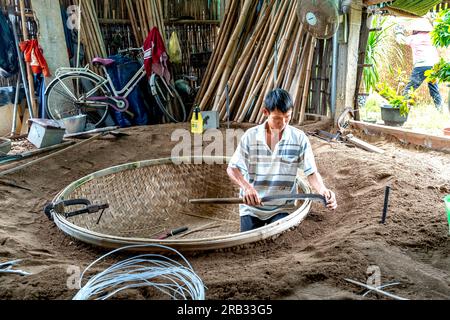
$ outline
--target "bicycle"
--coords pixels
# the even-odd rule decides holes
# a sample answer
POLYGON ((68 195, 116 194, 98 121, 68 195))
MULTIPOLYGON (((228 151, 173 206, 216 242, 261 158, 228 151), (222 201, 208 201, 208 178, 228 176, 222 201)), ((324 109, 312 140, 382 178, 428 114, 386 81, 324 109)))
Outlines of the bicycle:
MULTIPOLYGON (((110 108, 120 112, 128 112, 129 104, 127 98, 146 75, 145 68, 141 60, 142 66, 131 78, 127 84, 120 90, 117 89, 107 71, 107 67, 112 66, 115 62, 114 60, 101 58, 97 57, 92 60, 93 65, 101 67, 105 74, 106 78, 99 75, 89 68, 89 64, 82 68, 60 68, 56 71, 55 78, 49 85, 45 92, 45 106, 48 114, 52 119, 57 120, 79 115, 86 115, 87 122, 98 128, 103 123, 107 116, 110 108)), ((187 117, 183 102, 173 86, 162 78, 154 74, 151 79, 152 94, 159 99, 158 105, 162 112, 171 120, 175 122, 185 122, 187 117), (172 105, 178 102, 182 111, 182 116, 176 113, 177 107, 172 105)), ((138 51, 142 54, 143 48, 131 48, 119 51, 119 54, 130 53, 138 51)))

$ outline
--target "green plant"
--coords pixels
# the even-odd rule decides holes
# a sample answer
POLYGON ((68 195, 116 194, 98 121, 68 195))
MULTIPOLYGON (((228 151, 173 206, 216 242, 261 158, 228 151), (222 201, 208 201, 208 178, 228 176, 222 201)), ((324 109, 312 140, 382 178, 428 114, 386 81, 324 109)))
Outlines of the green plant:
POLYGON ((404 116, 409 115, 410 107, 416 105, 416 92, 412 87, 405 96, 400 93, 404 86, 405 82, 405 72, 399 69, 397 72, 397 78, 399 79, 399 83, 396 90, 389 85, 385 82, 378 84, 377 87, 378 92, 382 97, 388 101, 389 105, 400 110, 400 115, 404 116))
POLYGON ((366 49, 365 60, 365 65, 371 65, 372 67, 363 69, 363 83, 365 92, 372 93, 376 90, 376 86, 382 77, 380 73, 384 66, 387 66, 390 70, 393 60, 403 65, 404 55, 400 47, 391 45, 392 38, 390 29, 396 25, 396 23, 392 18, 375 15, 371 23, 371 28, 375 30, 369 33, 366 49))
POLYGON ((435 22, 435 26, 433 31, 431 32, 433 43, 436 47, 446 47, 450 46, 450 9, 446 9, 441 12, 435 22))
MULTIPOLYGON (((433 31, 431 33, 434 45, 438 47, 446 47, 450 46, 450 9, 446 9, 440 13, 436 20, 436 24, 433 31)), ((439 81, 446 82, 450 82, 450 63, 441 58, 439 63, 434 66, 431 70, 426 71, 427 81, 434 83, 439 81)))
POLYGON ((370 93, 376 90, 376 85, 380 79, 379 70, 381 65, 384 60, 386 52, 383 43, 386 37, 387 32, 394 24, 389 25, 391 26, 384 27, 387 21, 387 17, 381 18, 376 15, 372 21, 371 28, 376 29, 381 28, 381 31, 373 31, 369 33, 368 41, 366 47, 365 64, 373 66, 369 68, 364 68, 363 73, 363 79, 364 87, 367 93, 370 93))
POLYGON ((450 83, 450 63, 445 61, 442 57, 439 63, 435 65, 432 69, 425 72, 425 76, 427 76, 427 81, 433 83, 435 83, 439 81, 446 82, 450 83))

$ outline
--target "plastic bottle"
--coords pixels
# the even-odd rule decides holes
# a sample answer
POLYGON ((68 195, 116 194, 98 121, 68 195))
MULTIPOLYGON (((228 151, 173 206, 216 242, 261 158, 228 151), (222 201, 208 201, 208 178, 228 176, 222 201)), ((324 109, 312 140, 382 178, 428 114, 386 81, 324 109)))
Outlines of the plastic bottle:
POLYGON ((200 108, 197 105, 194 109, 193 116, 191 122, 191 132, 194 134, 203 134, 203 119, 200 108))

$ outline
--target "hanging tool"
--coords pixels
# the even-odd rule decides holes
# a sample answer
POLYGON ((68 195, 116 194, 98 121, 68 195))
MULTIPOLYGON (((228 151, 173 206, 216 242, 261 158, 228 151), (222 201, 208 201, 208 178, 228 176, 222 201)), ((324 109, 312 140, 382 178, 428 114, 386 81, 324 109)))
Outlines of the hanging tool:
MULTIPOLYGON (((309 200, 318 201, 322 202, 326 207, 327 201, 325 197, 321 195, 315 194, 285 194, 283 195, 267 196, 260 199, 262 204, 274 201, 283 200, 309 200)), ((212 198, 210 199, 196 199, 188 200, 192 204, 244 204, 244 199, 240 198, 212 198)))
MULTIPOLYGON (((38 112, 37 102, 35 98, 35 92, 33 72, 32 73, 31 63, 25 61, 26 65, 28 84, 28 89, 29 89, 31 105, 29 106, 31 119, 33 119, 35 114, 38 112)), ((22 32, 23 40, 25 41, 29 40, 29 37, 27 25, 27 21, 25 11, 25 0, 19 0, 19 4, 20 12, 22 27, 22 32)))
POLYGON ((11 21, 14 36, 17 54, 18 54, 19 63, 21 74, 22 81, 24 85, 25 93, 27 101, 29 113, 30 115, 30 119, 33 119, 34 117, 32 101, 33 97, 30 94, 29 88, 29 84, 27 82, 27 73, 22 52, 19 47, 19 40, 17 32, 17 30, 15 22, 16 17, 15 16, 13 7, 11 6, 8 11, 10 21, 11 21))

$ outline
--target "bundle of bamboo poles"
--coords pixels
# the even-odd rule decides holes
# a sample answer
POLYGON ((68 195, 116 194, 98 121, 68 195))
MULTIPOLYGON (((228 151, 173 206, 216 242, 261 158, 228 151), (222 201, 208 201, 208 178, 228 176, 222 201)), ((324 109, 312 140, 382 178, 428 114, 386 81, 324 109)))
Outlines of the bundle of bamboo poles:
POLYGON ((262 110, 265 96, 273 89, 279 87, 289 91, 294 100, 294 108, 293 121, 300 124, 304 122, 310 91, 310 84, 316 39, 306 33, 296 15, 296 1, 265 1, 260 8, 255 1, 245 0, 228 2, 215 50, 198 93, 196 102, 200 104, 201 110, 213 110, 219 112, 222 120, 227 120, 227 91, 228 96, 231 120, 241 122, 261 123, 263 119, 262 110))
POLYGON ((86 57, 87 63, 97 56, 106 57, 108 53, 104 40, 104 37, 99 24, 99 18, 113 21, 124 18, 130 21, 135 42, 138 46, 142 46, 150 30, 154 27, 158 27, 165 42, 167 44, 165 33, 161 1, 159 0, 127 0, 123 1, 109 0, 76 0, 73 2, 81 8, 81 42, 85 45, 86 57))
POLYGON ((183 17, 188 17, 193 18, 196 20, 220 20, 221 16, 221 6, 225 0, 191 0, 187 1, 171 0, 164 0, 163 4, 164 8, 165 19, 173 19, 183 17))
POLYGON ((96 9, 100 18, 105 19, 110 19, 114 20, 119 19, 127 19, 128 14, 127 11, 125 1, 121 0, 103 0, 101 1, 96 1, 96 9))
POLYGON ((81 36, 81 41, 85 47, 85 53, 87 61, 92 61, 93 58, 98 57, 106 57, 107 53, 106 48, 98 20, 98 15, 94 5, 93 0, 75 0, 76 5, 80 6, 81 14, 80 13, 81 23, 81 28, 80 32, 81 36))
POLYGON ((160 0, 125 0, 126 5, 128 12, 128 16, 131 21, 133 32, 137 43, 142 46, 150 30, 154 27, 158 28, 167 46, 167 41, 164 30, 165 30, 162 9, 162 5, 160 0))

